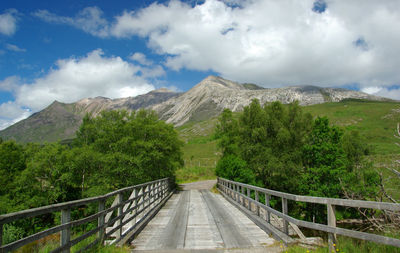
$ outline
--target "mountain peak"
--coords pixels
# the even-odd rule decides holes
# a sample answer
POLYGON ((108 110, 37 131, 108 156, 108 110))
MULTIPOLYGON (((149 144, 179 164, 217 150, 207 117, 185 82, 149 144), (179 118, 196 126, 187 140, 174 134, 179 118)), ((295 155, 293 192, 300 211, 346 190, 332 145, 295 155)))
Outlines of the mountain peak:
POLYGON ((243 86, 238 83, 225 79, 224 78, 212 75, 210 75, 204 79, 198 84, 193 88, 206 87, 212 87, 225 88, 239 90, 245 89, 243 86))
POLYGON ((205 81, 215 81, 226 80, 221 77, 213 75, 210 75, 208 76, 204 79, 202 80, 205 81))
POLYGON ((150 91, 150 93, 173 93, 175 92, 165 87, 164 87, 150 91))
POLYGON ((60 104, 60 102, 56 100, 54 100, 50 105, 50 106, 60 104))

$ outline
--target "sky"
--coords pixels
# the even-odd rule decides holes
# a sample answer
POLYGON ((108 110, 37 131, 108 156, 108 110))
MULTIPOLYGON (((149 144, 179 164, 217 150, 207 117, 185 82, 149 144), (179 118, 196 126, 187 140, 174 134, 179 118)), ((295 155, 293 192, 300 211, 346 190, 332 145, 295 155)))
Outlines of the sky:
POLYGON ((350 1, 336 0, 185 0, 159 1, 137 0, 75 0, 55 1, 7 0, 0 2, 0 130, 5 128, 48 106, 55 100, 66 103, 75 102, 83 98, 101 96, 112 98, 135 96, 163 87, 178 91, 186 91, 209 75, 218 75, 233 81, 254 83, 264 87, 279 87, 301 85, 314 85, 324 87, 345 87, 395 99, 400 99, 400 0, 354 0, 350 1))

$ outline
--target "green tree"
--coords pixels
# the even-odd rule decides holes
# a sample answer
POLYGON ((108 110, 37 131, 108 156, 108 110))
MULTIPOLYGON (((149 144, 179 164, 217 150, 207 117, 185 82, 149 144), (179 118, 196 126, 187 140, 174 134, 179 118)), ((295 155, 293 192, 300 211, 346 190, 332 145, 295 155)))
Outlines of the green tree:
POLYGON ((230 154, 223 157, 219 160, 216 168, 216 172, 217 176, 232 180, 234 181, 241 182, 248 184, 255 184, 255 178, 254 173, 250 170, 245 161, 238 157, 234 155, 230 154))
POLYGON ((1 139, 0 146, 0 186, 0 214, 10 211, 12 205, 11 202, 13 198, 12 194, 15 189, 16 185, 15 181, 19 174, 26 168, 24 150, 22 146, 18 144, 13 141, 2 141, 1 139))
POLYGON ((339 197, 341 190, 339 178, 346 173, 346 156, 341 141, 343 133, 340 129, 334 126, 329 126, 329 120, 325 117, 322 118, 318 117, 314 122, 312 132, 311 132, 307 141, 303 148, 303 161, 304 167, 302 187, 302 193, 307 195, 331 197, 339 197))
POLYGON ((293 192, 297 190, 299 181, 294 179, 299 178, 301 171, 302 153, 301 148, 304 144, 306 135, 311 131, 312 119, 311 115, 303 113, 301 108, 297 103, 293 103, 288 106, 284 106, 279 102, 275 102, 270 104, 266 104, 262 107, 258 100, 253 100, 250 105, 245 107, 243 112, 238 121, 233 118, 232 113, 226 109, 220 117, 216 129, 216 135, 219 141, 219 146, 222 150, 223 155, 219 164, 224 164, 230 161, 234 161, 231 155, 236 156, 244 161, 249 170, 252 174, 252 178, 256 178, 261 185, 278 190, 293 192))
POLYGON ((239 136, 238 131, 238 123, 236 119, 235 120, 232 113, 229 109, 225 109, 220 116, 218 121, 216 125, 215 133, 215 137, 219 140, 218 142, 218 146, 222 151, 223 156, 233 154, 239 154, 238 141, 239 136))
POLYGON ((249 106, 244 108, 244 112, 240 118, 240 122, 238 144, 241 148, 240 156, 246 161, 260 183, 266 187, 289 192, 296 192, 298 188, 298 180, 301 170, 301 148, 304 143, 306 134, 310 132, 312 119, 311 115, 303 113, 301 108, 296 101, 288 106, 284 106, 279 102, 275 102, 261 106, 258 100, 253 100, 249 106))
POLYGON ((136 112, 129 113, 126 111, 103 111, 98 117, 94 118, 86 116, 77 134, 76 145, 86 145, 94 151, 100 153, 103 165, 100 174, 102 178, 98 178, 104 185, 103 189, 110 190, 147 181, 165 177, 173 177, 175 170, 183 165, 181 148, 183 144, 179 139, 178 135, 173 126, 159 120, 157 116, 154 112, 143 110, 136 112))
POLYGON ((18 185, 16 189, 15 196, 16 206, 20 206, 25 208, 29 208, 61 202, 76 199, 79 197, 71 184, 73 174, 68 165, 67 147, 61 145, 56 143, 51 144, 45 144, 38 152, 34 154, 31 160, 27 162, 27 168, 20 175, 17 181, 18 185))

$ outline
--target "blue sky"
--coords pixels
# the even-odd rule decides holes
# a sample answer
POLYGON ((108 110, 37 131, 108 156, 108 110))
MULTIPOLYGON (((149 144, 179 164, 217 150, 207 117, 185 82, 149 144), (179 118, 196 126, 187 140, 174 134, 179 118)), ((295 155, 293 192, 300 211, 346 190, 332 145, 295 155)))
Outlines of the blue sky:
POLYGON ((381 1, 365 0, 344 1, 326 0, 280 0, 263 0, 149 1, 145 0, 125 1, 76 1, 42 1, 15 0, 0 2, 0 130, 46 107, 54 100, 69 103, 87 97, 104 96, 113 98, 139 95, 161 87, 183 91, 187 90, 210 74, 219 75, 230 80, 255 83, 265 87, 279 87, 291 85, 316 85, 324 87, 350 87, 373 94, 400 99, 400 72, 398 68, 400 62, 400 1, 394 0, 381 1))

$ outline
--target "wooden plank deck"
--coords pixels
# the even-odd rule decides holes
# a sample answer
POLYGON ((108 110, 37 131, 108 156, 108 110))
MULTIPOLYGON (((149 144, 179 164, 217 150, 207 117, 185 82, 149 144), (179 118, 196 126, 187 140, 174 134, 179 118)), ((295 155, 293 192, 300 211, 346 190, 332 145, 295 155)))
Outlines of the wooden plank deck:
POLYGON ((204 185, 193 184, 184 186, 184 190, 176 193, 172 197, 132 243, 134 248, 133 252, 159 252, 162 250, 165 252, 177 252, 176 250, 184 252, 193 252, 206 250, 212 252, 227 252, 226 249, 230 249, 230 252, 247 252, 251 249, 252 252, 279 252, 279 244, 271 237, 262 230, 242 213, 219 194, 212 193, 207 189, 214 184, 210 182, 204 185))

